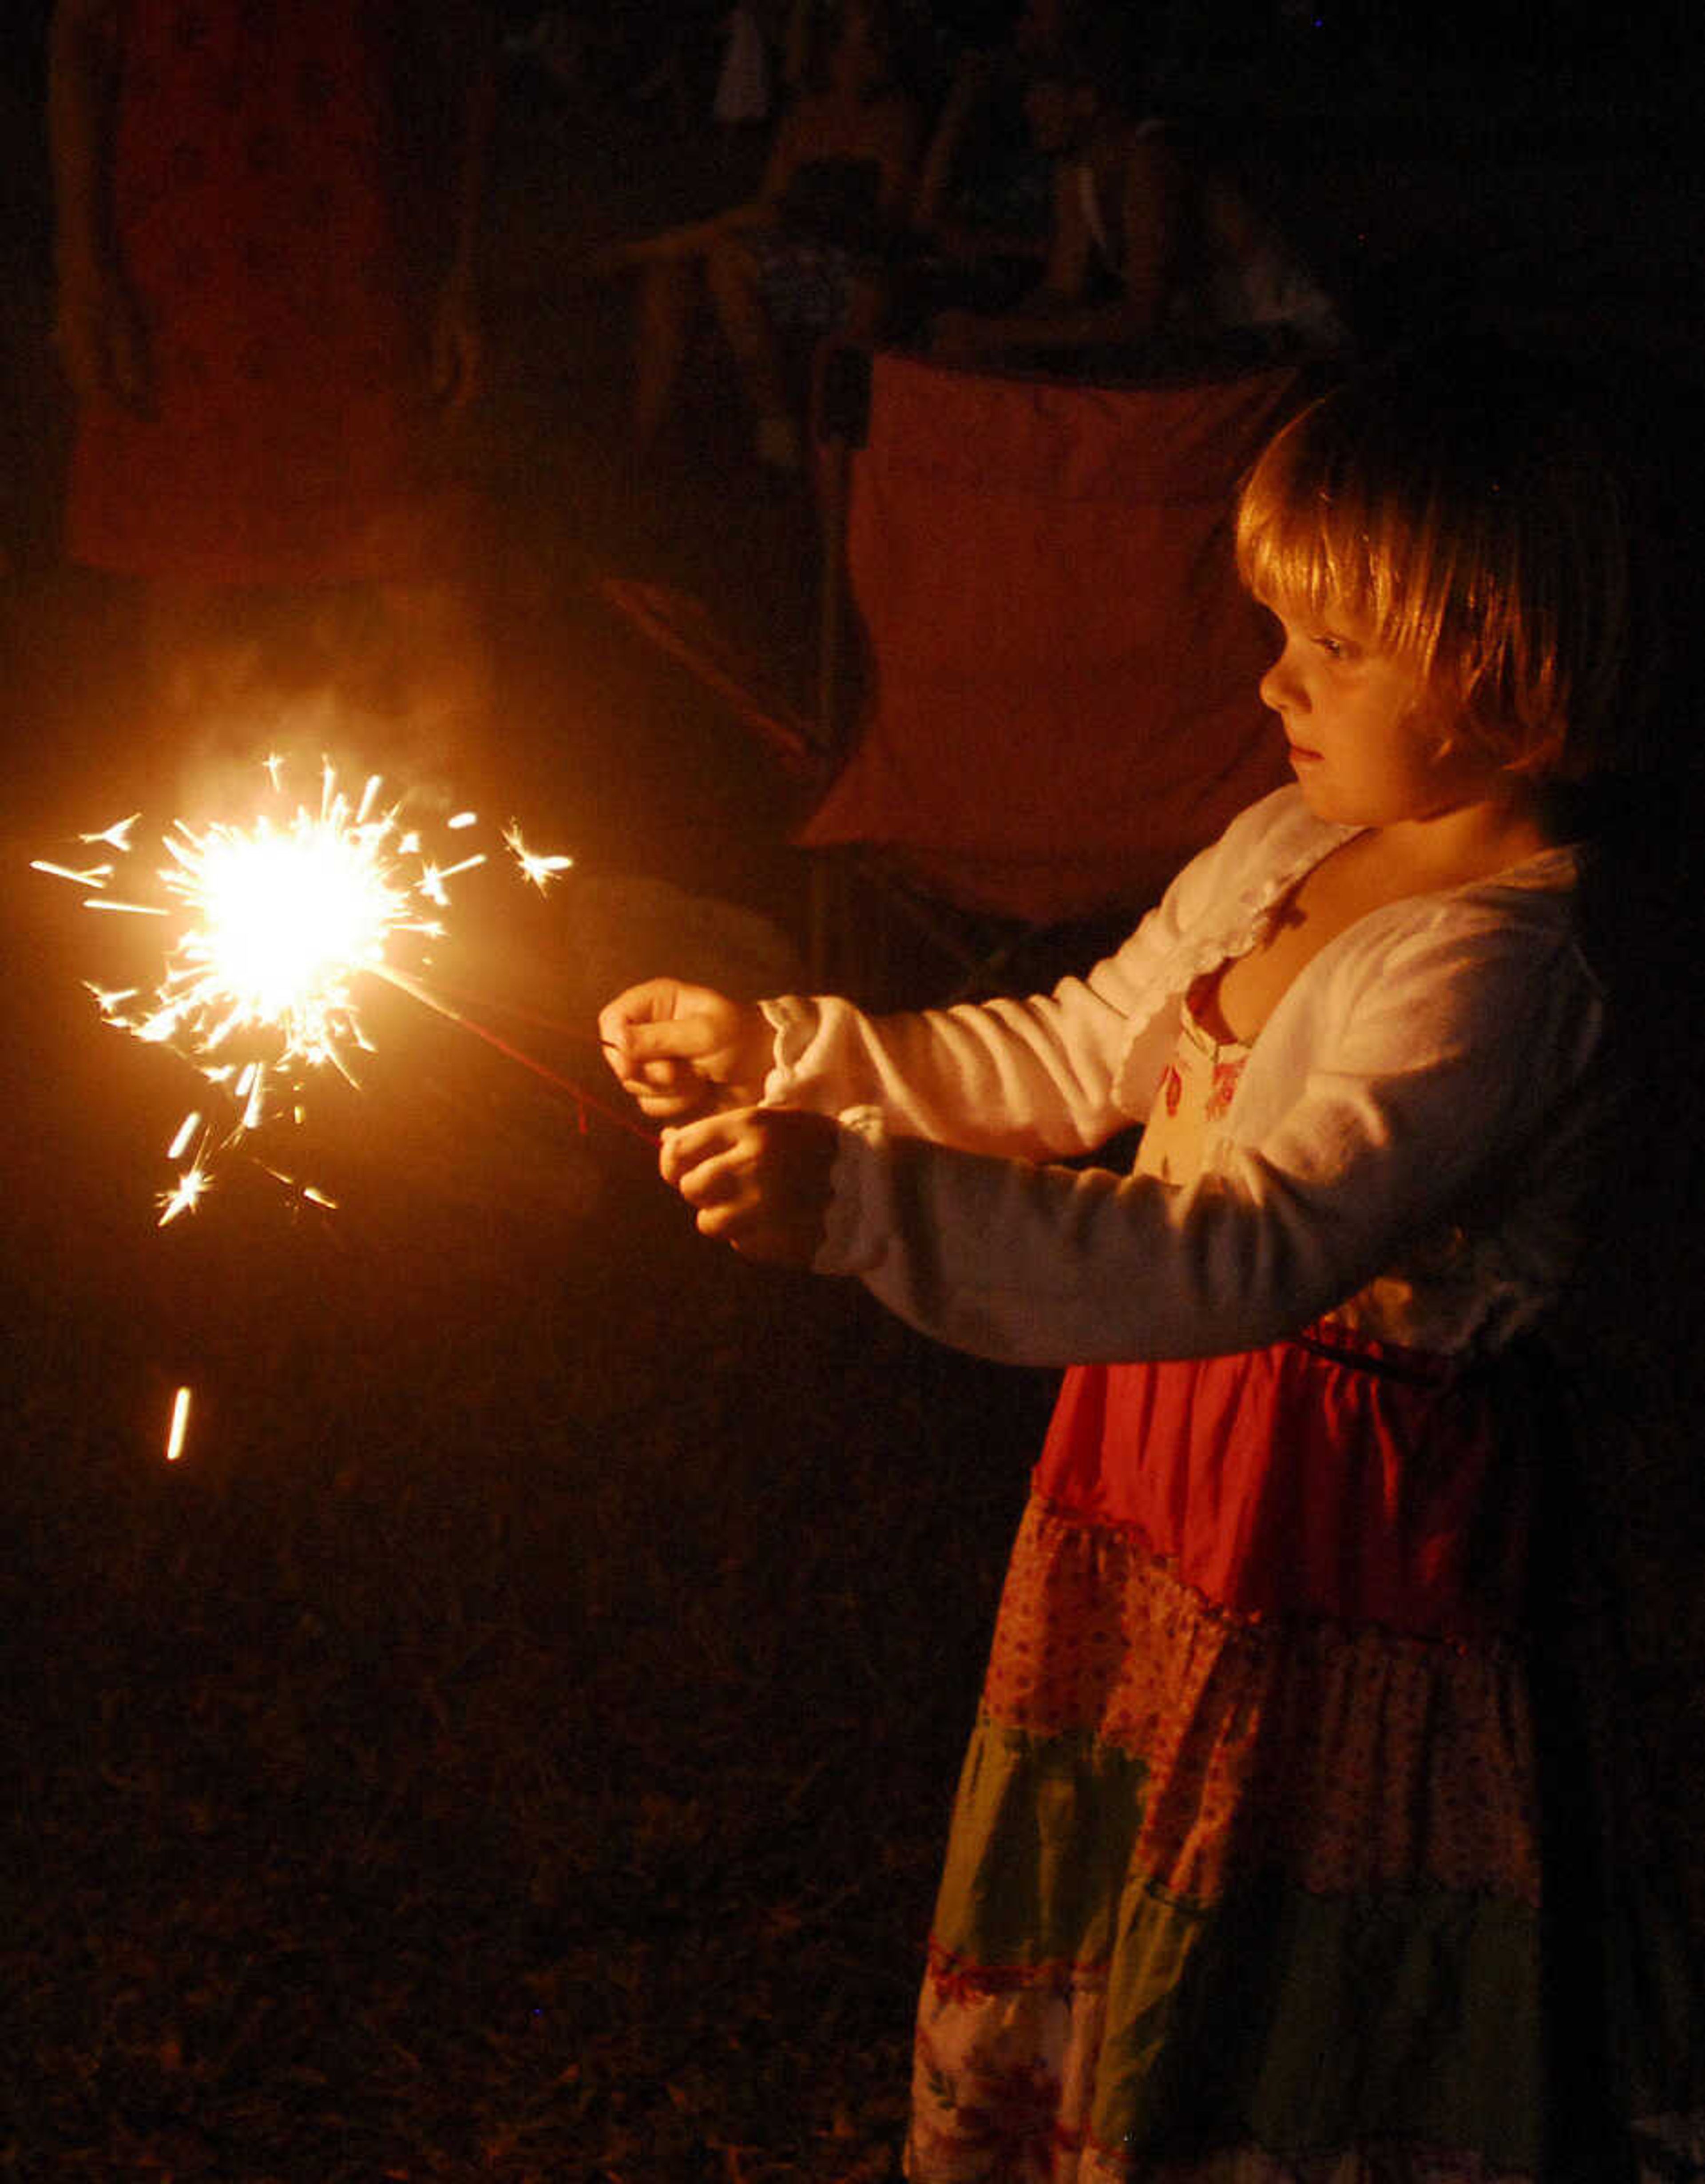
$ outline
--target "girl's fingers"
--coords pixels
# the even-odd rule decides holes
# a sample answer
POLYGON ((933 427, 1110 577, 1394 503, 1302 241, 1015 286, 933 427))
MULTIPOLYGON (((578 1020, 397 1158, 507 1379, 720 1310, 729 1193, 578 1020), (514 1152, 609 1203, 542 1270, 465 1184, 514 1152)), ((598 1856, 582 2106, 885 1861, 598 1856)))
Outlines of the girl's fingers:
POLYGON ((687 1178, 707 1159, 726 1144, 725 1117, 713 1117, 696 1123, 690 1123, 665 1131, 660 1153, 660 1170, 664 1180, 676 1189, 683 1190, 687 1178))
POLYGON ((643 1101, 648 1095, 669 1095, 698 1096, 702 1089, 701 1080, 689 1066, 670 1060, 651 1060, 640 1064, 620 1078, 624 1089, 643 1101))
POLYGON ((660 1155, 660 1172, 692 1210, 700 1234, 731 1245, 747 1256, 786 1266, 809 1267, 822 1244, 837 1130, 827 1117, 748 1108, 665 1129, 660 1155))
POLYGON ((630 1062, 688 1061, 707 1056, 722 1043, 727 1031, 706 1013, 694 1013, 661 1021, 633 1022, 627 1027, 622 1047, 630 1062))
POLYGON ((727 1208, 758 1203, 765 1188, 761 1137, 745 1116, 718 1116, 666 1132, 659 1160, 663 1176, 694 1209, 727 1208))

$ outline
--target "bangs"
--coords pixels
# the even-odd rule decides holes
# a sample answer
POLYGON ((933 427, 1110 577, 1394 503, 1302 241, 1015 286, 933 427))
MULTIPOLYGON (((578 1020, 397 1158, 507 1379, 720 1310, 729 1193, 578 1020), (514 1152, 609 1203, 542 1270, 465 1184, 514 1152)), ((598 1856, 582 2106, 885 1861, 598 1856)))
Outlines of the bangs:
POLYGON ((1240 577, 1253 595, 1274 609, 1300 610, 1305 617, 1351 616, 1379 648, 1401 658, 1425 678, 1434 671, 1454 577, 1453 557, 1442 553, 1437 508, 1422 511, 1419 522, 1330 445, 1324 434, 1309 432, 1313 409, 1291 421, 1267 448, 1243 491, 1238 514, 1235 552, 1240 577))
POLYGON ((1535 774, 1580 769, 1606 729, 1620 675, 1626 615, 1626 548, 1619 490, 1598 452, 1569 417, 1547 407, 1481 401, 1435 381, 1413 382, 1394 398, 1389 387, 1342 388, 1320 398, 1283 427, 1262 455, 1241 493, 1235 530, 1238 572, 1251 593, 1289 618, 1351 617, 1373 644, 1402 660, 1453 707, 1463 733, 1514 770, 1535 774))

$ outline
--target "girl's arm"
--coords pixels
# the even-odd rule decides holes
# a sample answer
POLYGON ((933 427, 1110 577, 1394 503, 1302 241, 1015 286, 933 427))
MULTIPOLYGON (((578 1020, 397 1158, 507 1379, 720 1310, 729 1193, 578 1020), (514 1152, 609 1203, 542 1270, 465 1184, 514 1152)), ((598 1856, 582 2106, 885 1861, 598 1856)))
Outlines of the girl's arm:
POLYGON ((1212 967, 1234 936, 1346 829, 1323 831, 1291 790, 1252 805, 1186 866, 1123 945, 1081 978, 1066 978, 1050 994, 874 1018, 839 998, 791 996, 748 1005, 666 978, 631 988, 604 1009, 599 1028, 614 1071, 650 1116, 672 1123, 718 1106, 760 1103, 833 1115, 852 1106, 874 1107, 894 1131, 1001 1156, 1041 1158, 1091 1150, 1133 1119, 1132 1100, 1143 1108, 1166 1057, 1176 994, 1195 972, 1212 967), (1117 1079, 1143 1077, 1142 1059, 1154 1066, 1125 1095, 1117 1079))
POLYGON ((1134 983, 1123 950, 1080 979, 1067 978, 1050 994, 873 1018, 835 997, 788 997, 762 1005, 774 1034, 774 1064, 764 1084, 764 1105, 836 1113, 852 1107, 873 1108, 894 1131, 972 1150, 1028 1159, 1063 1156, 1093 1150, 1134 1118, 1117 1096, 1119 1064, 1132 1029, 1128 1000, 1134 983))
POLYGON ((1170 1050, 1180 995, 1192 978, 1248 944, 1256 923, 1310 864, 1351 830, 1321 828, 1294 790, 1282 790, 1250 807, 1186 866, 1123 944, 1080 978, 1066 978, 1050 994, 872 1019, 841 1000, 790 997, 762 1005, 775 1030, 772 1067, 764 1084, 764 1103, 837 1113, 857 1105, 875 1108, 892 1130, 983 1152, 1033 1159, 1082 1154, 1143 1116, 1170 1050))
POLYGON ((858 1274, 880 1299, 916 1326, 961 1348, 1013 1362, 1050 1365, 1211 1354, 1273 1341, 1340 1304, 1427 1237, 1512 1189, 1534 1190, 1549 1139, 1565 1136, 1599 1033, 1597 992, 1570 948, 1489 924, 1478 931, 1448 923, 1360 955, 1356 977, 1340 978, 1292 1106, 1256 1143, 1236 1147, 1194 1186, 995 1160, 897 1136, 874 1114, 845 1117, 833 1147, 819 1271, 858 1274))
POLYGON ((894 1128, 945 1142, 1030 1157, 1086 1150, 1103 1141, 1128 1119, 1114 1102, 1113 1079, 1128 1019, 1113 996, 1118 980, 1117 958, 1084 981, 1067 981, 1052 996, 876 1019, 834 996, 744 1003, 668 978, 645 982, 622 993, 601 1012, 599 1030, 610 1067, 646 1114, 671 1123, 729 1108, 761 1106, 832 1115, 848 1106, 878 1106, 894 1128))

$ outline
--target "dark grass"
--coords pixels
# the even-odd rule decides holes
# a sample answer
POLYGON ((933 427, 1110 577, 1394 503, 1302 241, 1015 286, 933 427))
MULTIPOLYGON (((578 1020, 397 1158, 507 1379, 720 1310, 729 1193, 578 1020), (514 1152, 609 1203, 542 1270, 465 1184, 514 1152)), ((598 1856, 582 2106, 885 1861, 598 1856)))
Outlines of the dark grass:
POLYGON ((415 1103, 447 1118, 394 1145, 343 1144, 355 1182, 337 1217, 290 1223, 277 1193, 234 1179, 194 1223, 153 1229, 146 1163, 127 1166, 128 1045, 112 1038, 101 1089, 80 1075, 98 1050, 13 1021, 42 1079, 14 1117, 38 1153, 41 1190, 14 1193, 4 1507, 8 1900, 0 1944, 0 2160, 21 2176, 834 2178, 886 2176, 899 2128, 908 2023, 945 1802, 1041 1392, 1034 1379, 952 1362, 884 1321, 855 1290, 752 1270, 694 1237, 639 1147, 498 1079, 482 1056, 416 1042, 415 1103), (198 1388, 188 1451, 176 1468, 161 1460, 165 1402, 180 1376, 198 1388))

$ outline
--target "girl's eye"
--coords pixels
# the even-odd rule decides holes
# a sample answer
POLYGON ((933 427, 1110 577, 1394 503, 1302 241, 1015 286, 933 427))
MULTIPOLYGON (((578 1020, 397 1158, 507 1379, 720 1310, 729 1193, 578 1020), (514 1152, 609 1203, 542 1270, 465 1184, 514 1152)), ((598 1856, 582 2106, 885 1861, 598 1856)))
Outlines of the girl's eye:
POLYGON ((1320 634, 1314 640, 1318 649, 1334 661, 1344 661, 1351 656, 1353 648, 1347 641, 1329 634, 1320 634))

